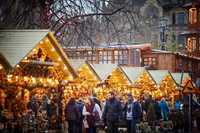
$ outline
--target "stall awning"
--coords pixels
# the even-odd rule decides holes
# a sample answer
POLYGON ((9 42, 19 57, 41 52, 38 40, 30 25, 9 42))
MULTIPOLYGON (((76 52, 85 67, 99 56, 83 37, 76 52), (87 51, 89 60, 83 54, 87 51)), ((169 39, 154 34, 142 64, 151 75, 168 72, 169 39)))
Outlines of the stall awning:
POLYGON ((35 47, 37 43, 41 41, 48 33, 50 31, 46 30, 0 30, 0 52, 7 60, 11 67, 15 67, 21 60, 22 59, 35 47))
POLYGON ((170 75, 170 72, 167 70, 149 70, 147 71, 151 74, 150 75, 152 78, 156 83, 157 84, 159 85, 161 82, 165 77, 165 76, 170 75))
POLYGON ((0 52, 2 56, 6 59, 9 64, 11 68, 13 68, 25 58, 36 46, 40 44, 40 41, 44 40, 45 37, 48 38, 58 54, 65 65, 66 65, 73 77, 76 77, 77 75, 75 71, 69 62, 69 60, 66 55, 62 48, 53 35, 49 30, 0 30, 0 52))
POLYGON ((75 70, 78 71, 78 70, 82 65, 86 63, 86 60, 84 59, 70 59, 70 63, 75 70))
POLYGON ((138 79, 140 75, 146 71, 147 70, 143 67, 138 67, 124 66, 120 66, 120 68, 123 72, 123 74, 124 72, 127 78, 128 78, 130 83, 134 83, 137 79, 137 77, 138 79))
POLYGON ((184 80, 187 79, 191 79, 191 76, 190 78, 189 73, 183 73, 183 78, 182 75, 182 73, 171 73, 171 74, 173 78, 176 82, 176 85, 177 83, 180 87, 181 86, 184 80), (182 82, 181 80, 181 76, 182 78, 182 82))
POLYGON ((117 68, 117 64, 93 64, 89 63, 89 65, 100 79, 102 81, 106 80, 107 78, 112 72, 114 70, 117 68))

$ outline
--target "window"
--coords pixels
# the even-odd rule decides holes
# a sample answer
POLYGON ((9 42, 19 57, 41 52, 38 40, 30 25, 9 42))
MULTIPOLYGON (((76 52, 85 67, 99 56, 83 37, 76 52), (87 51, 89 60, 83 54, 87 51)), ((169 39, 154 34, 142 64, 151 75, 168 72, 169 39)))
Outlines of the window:
POLYGON ((188 52, 194 52, 196 50, 197 46, 197 38, 195 37, 189 37, 187 40, 187 48, 188 52))
POLYGON ((184 12, 178 12, 176 15, 176 24, 186 24, 186 13, 184 12))
POLYGON ((185 46, 186 39, 185 36, 181 35, 179 35, 177 39, 179 47, 182 48, 185 46))
POLYGON ((145 66, 155 66, 156 64, 156 58, 154 57, 147 57, 149 58, 144 58, 144 60, 143 61, 145 66))
POLYGON ((189 22, 190 24, 194 24, 197 23, 197 9, 195 8, 190 8, 189 11, 189 22))

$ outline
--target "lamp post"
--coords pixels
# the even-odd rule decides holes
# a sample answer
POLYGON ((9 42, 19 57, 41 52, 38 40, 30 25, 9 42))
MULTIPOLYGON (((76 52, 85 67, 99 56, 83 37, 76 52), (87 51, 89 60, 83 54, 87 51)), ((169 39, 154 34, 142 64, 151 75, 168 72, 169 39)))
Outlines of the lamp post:
POLYGON ((166 41, 166 37, 167 23, 167 19, 163 17, 161 17, 160 20, 160 49, 162 50, 166 50, 166 46, 165 45, 166 41))

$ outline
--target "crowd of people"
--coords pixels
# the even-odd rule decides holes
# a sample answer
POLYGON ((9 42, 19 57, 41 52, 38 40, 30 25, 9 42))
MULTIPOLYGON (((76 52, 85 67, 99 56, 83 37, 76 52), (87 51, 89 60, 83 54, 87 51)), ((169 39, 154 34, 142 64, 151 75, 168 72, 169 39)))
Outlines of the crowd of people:
MULTIPOLYGON (((113 92, 109 92, 106 101, 101 101, 97 98, 95 94, 89 97, 85 97, 77 99, 73 97, 69 98, 68 103, 62 104, 62 100, 58 99, 54 101, 44 94, 42 101, 38 102, 36 98, 33 96, 27 106, 28 108, 28 114, 31 113, 35 118, 40 119, 44 119, 38 125, 39 120, 36 121, 32 120, 31 123, 36 122, 35 129, 36 133, 39 129, 38 126, 44 125, 45 129, 41 129, 47 131, 52 129, 52 123, 54 123, 55 127, 54 129, 63 129, 69 133, 97 133, 100 128, 108 133, 118 133, 119 129, 122 128, 128 133, 136 133, 138 129, 138 124, 144 122, 153 127, 162 122, 172 121, 173 123, 174 132, 178 133, 178 129, 181 129, 180 133, 184 133, 188 132, 188 114, 187 105, 184 105, 182 101, 179 99, 176 100, 173 105, 168 101, 164 97, 159 99, 154 99, 150 94, 144 95, 140 98, 133 97, 131 93, 127 94, 126 99, 123 99, 118 95, 113 92)), ((1 113, 3 109, 0 108, 0 121, 3 117, 1 113)), ((197 124, 199 125, 199 116, 197 119, 197 124)))
MULTIPOLYGON (((106 101, 101 103, 96 97, 95 95, 84 99, 80 99, 76 102, 75 98, 71 98, 65 108, 65 119, 68 123, 68 133, 96 133, 98 127, 104 128, 107 133, 117 133, 119 128, 120 124, 124 122, 124 125, 122 124, 127 130, 126 132, 131 133, 136 133, 136 125, 142 121, 146 121, 153 126, 156 122, 161 121, 169 121, 169 116, 170 108, 164 98, 159 101, 154 99, 149 95, 139 100, 135 98, 130 94, 127 95, 127 100, 123 101, 112 92, 110 92, 107 97, 106 101)), ((180 101, 175 102, 176 110, 181 110, 181 105, 180 101)))

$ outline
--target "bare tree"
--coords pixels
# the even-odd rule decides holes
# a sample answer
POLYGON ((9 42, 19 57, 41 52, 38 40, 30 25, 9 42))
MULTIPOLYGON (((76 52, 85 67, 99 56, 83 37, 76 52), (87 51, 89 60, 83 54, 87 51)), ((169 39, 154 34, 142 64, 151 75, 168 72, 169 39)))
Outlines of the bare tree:
POLYGON ((93 47, 102 43, 109 44, 113 42, 120 43, 128 43, 133 42, 136 38, 141 36, 141 40, 145 40, 142 37, 146 36, 146 30, 148 26, 145 22, 145 17, 142 16, 139 11, 134 9, 135 7, 133 0, 0 0, 0 28, 14 28, 18 29, 25 28, 33 29, 48 28, 54 31, 57 38, 64 46, 85 46, 85 45, 93 47))

